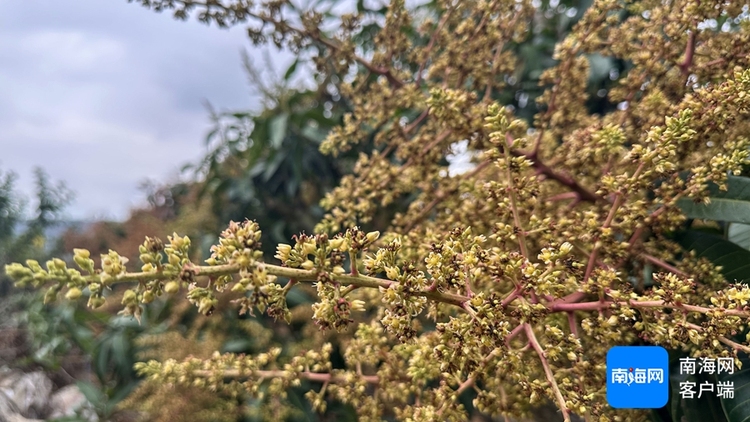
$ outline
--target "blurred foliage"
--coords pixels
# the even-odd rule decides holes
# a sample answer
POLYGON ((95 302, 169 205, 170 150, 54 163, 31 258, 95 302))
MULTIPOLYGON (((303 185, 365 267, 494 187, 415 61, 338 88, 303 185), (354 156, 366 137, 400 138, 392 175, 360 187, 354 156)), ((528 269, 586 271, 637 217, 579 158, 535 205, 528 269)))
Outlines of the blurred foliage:
MULTIPOLYGON (((36 190, 35 197, 36 206, 33 214, 30 219, 24 214, 29 201, 16 191, 16 185, 17 175, 12 172, 0 172, 0 265, 32 259, 42 260, 52 256, 53 252, 45 237, 46 231, 58 225, 64 208, 72 200, 73 195, 63 183, 53 184, 46 173, 38 168, 34 170, 36 190)), ((9 293, 11 283, 5 274, 0 274, 0 299, 9 293)))
MULTIPOLYGON (((71 312, 64 310, 52 311, 39 306, 39 296, 37 292, 11 290, 12 282, 5 274, 0 275, 0 344, 4 344, 2 357, 8 364, 19 358, 18 365, 40 365, 49 369, 59 369, 60 357, 74 349, 77 339, 81 334, 77 329, 71 329, 71 312)), ((0 172, 0 265, 31 259, 43 261, 60 251, 46 237, 49 230, 59 225, 64 207, 72 200, 73 196, 63 183, 53 184, 45 172, 37 167, 34 171, 36 189, 34 198, 35 208, 32 215, 27 215, 29 202, 16 188, 17 176, 14 172, 0 172)))
MULTIPOLYGON (((45 306, 38 291, 10 290, 10 281, 4 273, 0 277, 0 336, 5 364, 25 369, 42 367, 58 388, 76 382, 94 407, 99 417, 108 420, 113 414, 116 403, 129 394, 138 381, 133 370, 135 354, 129 339, 147 329, 147 325, 140 326, 129 318, 111 318, 106 313, 90 311, 85 306, 75 303, 62 303, 55 306, 45 306)), ((50 235, 52 229, 58 228, 65 223, 64 208, 73 200, 73 193, 61 182, 54 185, 43 170, 35 169, 36 188, 34 200, 35 208, 31 216, 26 215, 29 200, 23 197, 16 189, 17 176, 10 171, 0 175, 0 264, 31 259, 43 262, 65 250, 63 244, 50 235)))
MULTIPOLYGON (((208 152, 199 164, 186 166, 185 170, 192 173, 198 181, 200 198, 209 198, 218 225, 207 233, 214 233, 229 222, 251 216, 268 227, 262 240, 266 252, 272 254, 275 244, 287 240, 294 234, 311 230, 324 214, 318 203, 325 192, 333 188, 354 159, 336 160, 319 152, 319 146, 331 128, 340 124, 348 106, 339 96, 330 92, 330 82, 324 81, 314 90, 292 88, 287 85, 299 62, 292 63, 281 80, 271 82, 245 57, 245 67, 255 90, 265 108, 258 113, 244 111, 210 112, 214 127, 206 137, 208 152)), ((206 248, 216 240, 214 234, 202 242, 206 248)))

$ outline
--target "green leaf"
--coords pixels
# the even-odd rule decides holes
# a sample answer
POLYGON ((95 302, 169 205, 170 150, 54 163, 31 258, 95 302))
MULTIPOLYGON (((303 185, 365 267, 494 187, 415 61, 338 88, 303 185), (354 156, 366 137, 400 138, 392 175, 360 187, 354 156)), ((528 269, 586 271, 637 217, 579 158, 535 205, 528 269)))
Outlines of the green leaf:
POLYGON ((609 77, 610 70, 613 68, 614 60, 611 58, 602 56, 601 54, 595 53, 587 56, 590 65, 589 82, 592 83, 599 83, 604 79, 609 77))
POLYGON ((279 115, 274 117, 270 122, 270 132, 269 136, 271 144, 274 149, 278 149, 281 145, 284 138, 286 134, 289 115, 288 113, 283 113, 279 115))
POLYGON ((728 231, 728 239, 732 242, 750 251, 750 225, 746 224, 736 223, 730 223, 728 231))
POLYGON ((721 403, 723 410, 728 422, 746 422, 750 421, 750 387, 750 358, 746 355, 741 355, 740 360, 742 363, 742 369, 736 370, 732 374, 726 373, 718 374, 716 378, 718 382, 733 382, 734 398, 722 398, 721 403))
POLYGON ((709 187, 709 196, 711 200, 711 204, 695 203, 692 199, 682 198, 678 200, 678 205, 688 218, 693 218, 742 223, 750 223, 750 178, 743 177, 729 176, 727 182, 727 191, 721 191, 717 185, 712 183, 709 187))
POLYGON ((247 352, 252 350, 253 343, 250 339, 246 338, 240 338, 238 339, 231 339, 225 342, 222 348, 222 353, 240 353, 247 352))
POLYGON ((706 375, 695 375, 681 374, 677 371, 670 375, 671 397, 671 413, 673 421, 688 422, 720 422, 727 421, 721 400, 713 393, 704 393, 698 398, 699 385, 708 382, 715 385, 712 380, 708 379, 706 375), (680 382, 694 382, 696 394, 693 398, 683 398, 681 394, 680 382))
POLYGON ((284 80, 289 80, 296 70, 299 62, 299 59, 295 59, 292 64, 291 64, 287 70, 284 75, 284 80))
POLYGON ((99 407, 107 403, 107 397, 102 390, 98 387, 88 382, 79 381, 76 384, 78 388, 81 392, 92 405, 99 407))
POLYGON ((722 267, 721 272, 725 279, 730 282, 741 282, 746 283, 750 282, 750 251, 739 246, 719 236, 695 230, 690 230, 676 235, 676 240, 687 251, 695 251, 698 258, 704 257, 710 261, 715 265, 722 267))
POLYGON ((271 161, 271 162, 266 165, 265 170, 263 174, 263 178, 264 182, 268 182, 274 175, 279 168, 283 161, 285 157, 283 153, 277 153, 271 161))

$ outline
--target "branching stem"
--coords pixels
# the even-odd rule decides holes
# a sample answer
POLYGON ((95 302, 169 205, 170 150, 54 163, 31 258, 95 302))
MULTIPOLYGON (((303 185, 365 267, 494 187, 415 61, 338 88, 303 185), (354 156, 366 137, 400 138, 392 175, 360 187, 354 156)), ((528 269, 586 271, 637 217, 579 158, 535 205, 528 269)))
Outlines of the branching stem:
POLYGON ((565 422, 569 422, 571 421, 566 404, 565 400, 558 386, 546 356, 546 354, 539 343, 530 324, 524 322, 523 326, 530 345, 536 352, 541 362, 547 379, 553 392, 559 408, 561 411, 565 422))

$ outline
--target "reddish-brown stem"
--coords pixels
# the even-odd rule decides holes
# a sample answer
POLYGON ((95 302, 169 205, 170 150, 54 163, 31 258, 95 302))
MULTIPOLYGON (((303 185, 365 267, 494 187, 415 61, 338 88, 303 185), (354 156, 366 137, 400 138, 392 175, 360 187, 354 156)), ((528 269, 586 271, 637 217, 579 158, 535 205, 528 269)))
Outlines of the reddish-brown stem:
POLYGON ((468 300, 462 304, 461 307, 471 316, 472 320, 475 320, 477 315, 473 308, 472 309, 468 301, 468 300))
POLYGON ((575 199, 579 197, 579 194, 576 192, 569 191, 571 192, 566 192, 554 195, 546 199, 547 202, 553 202, 566 200, 571 199, 575 199))
POLYGON ((570 329, 572 334, 576 337, 578 337, 578 333, 577 324, 576 318, 574 312, 567 312, 567 317, 570 329))
MULTIPOLYGON (((228 369, 222 372, 224 378, 239 378, 246 377, 253 375, 260 379, 279 378, 284 377, 288 372, 280 370, 260 370, 243 372, 233 369, 228 369)), ((319 373, 305 371, 296 373, 299 378, 311 381, 325 383, 345 383, 349 382, 345 375, 335 375, 328 373, 319 373)), ((380 381, 378 375, 362 375, 358 377, 368 383, 376 384, 380 381)), ((201 377, 212 377, 216 374, 212 371, 206 370, 194 370, 193 375, 201 377)))
POLYGON ((679 67, 684 78, 687 79, 689 74, 689 70, 692 64, 695 50, 696 38, 696 31, 692 30, 688 37, 688 41, 686 47, 685 57, 684 62, 680 63, 679 67))
POLYGON ((687 277, 686 273, 667 263, 662 260, 647 254, 642 254, 641 257, 646 261, 656 265, 682 277, 687 277))
MULTIPOLYGON (((583 281, 584 282, 588 281, 595 267, 597 259, 598 252, 601 245, 599 241, 599 236, 596 236, 594 240, 594 246, 589 256, 586 270, 583 281)), ((622 193, 618 192, 608 215, 601 229, 606 229, 610 227, 616 213, 623 201, 623 197, 622 193)))
MULTIPOLYGON (((646 227, 645 225, 639 225, 634 232, 629 241, 628 253, 632 253, 632 251, 637 243, 640 239, 646 227)), ((666 210, 665 206, 663 205, 649 215, 649 218, 651 220, 659 215, 666 210)), ((620 268, 626 262, 627 258, 620 261, 616 266, 616 268, 620 268)), ((673 200, 676 201, 683 194, 677 194, 673 200)))
POLYGON ((520 332, 524 330, 524 326, 523 324, 519 324, 516 328, 513 329, 505 339, 506 345, 510 346, 510 341, 517 336, 520 332))
POLYGON ((554 306, 560 304, 570 304, 577 303, 581 301, 585 298, 587 294, 583 292, 575 292, 568 295, 550 304, 550 306, 554 306))
POLYGON ((350 275, 354 277, 358 276, 357 261, 357 254, 354 250, 349 250, 350 264, 350 275))
MULTIPOLYGON (((601 246, 598 234, 594 239, 594 246, 589 257, 585 274, 583 281, 588 281, 596 265, 598 252, 601 246)), ((615 200, 605 221, 602 226, 602 230, 609 228, 614 220, 616 213, 624 201, 624 193, 620 191, 615 193, 615 200)), ((645 162, 641 162, 631 178, 636 181, 645 167, 645 162)))
POLYGON ((502 300, 501 305, 501 306, 506 307, 514 300, 521 295, 522 291, 522 289, 521 288, 517 286, 506 298, 502 300))
POLYGON ((344 297, 350 293, 354 290, 358 288, 359 286, 354 285, 350 285, 340 291, 342 292, 340 293, 341 297, 344 297))
POLYGON ((565 400, 558 386, 553 373, 547 359, 546 354, 539 343, 530 324, 524 322, 523 326, 530 345, 536 352, 541 362, 547 379, 553 392, 553 394, 562 413, 565 422, 570 422, 570 418, 565 400))
POLYGON ((455 392, 456 396, 458 396, 462 394, 467 389, 474 385, 475 382, 477 377, 476 375, 472 375, 472 376, 468 378, 462 383, 461 384, 455 392))
MULTIPOLYGON (((737 350, 742 351, 746 353, 750 353, 750 347, 743 345, 728 339, 723 336, 718 336, 717 338, 720 342, 737 350)), ((694 329, 698 331, 704 331, 704 328, 695 324, 691 323, 686 323, 689 328, 694 329)))
POLYGON ((594 203, 595 202, 603 201, 603 199, 582 186, 575 180, 571 177, 562 173, 557 172, 553 170, 531 153, 526 153, 512 149, 511 153, 515 156, 523 156, 531 161, 538 174, 541 174, 569 188, 578 195, 581 200, 594 203))
POLYGON ((407 135, 417 127, 420 123, 426 119, 429 114, 429 109, 425 109, 414 121, 404 128, 403 133, 404 131, 404 135, 407 135))
POLYGON ((617 302, 604 300, 600 301, 572 303, 560 303, 548 305, 548 309, 552 312, 594 311, 610 309, 612 305, 625 306, 636 308, 651 308, 674 309, 682 310, 688 312, 695 312, 704 314, 710 312, 721 311, 723 315, 743 317, 750 317, 750 311, 738 309, 709 308, 686 304, 668 303, 663 300, 641 301, 630 300, 617 302))
MULTIPOLYGON (((703 64, 698 66, 700 68, 710 67, 715 65, 722 64, 727 62, 727 59, 723 58, 719 58, 719 59, 712 60, 703 64)), ((741 55, 736 57, 737 58, 741 57, 743 58, 747 56, 745 55, 741 55)))
POLYGON ((531 291, 530 294, 530 301, 532 304, 536 304, 540 302, 539 301, 538 297, 534 291, 531 291))

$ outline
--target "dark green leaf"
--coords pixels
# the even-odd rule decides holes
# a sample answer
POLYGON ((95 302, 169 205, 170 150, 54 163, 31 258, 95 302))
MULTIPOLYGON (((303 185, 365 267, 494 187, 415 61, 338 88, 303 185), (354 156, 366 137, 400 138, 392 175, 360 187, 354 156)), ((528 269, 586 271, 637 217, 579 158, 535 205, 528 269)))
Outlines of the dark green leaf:
POLYGON ((740 357, 742 364, 742 369, 735 370, 733 374, 729 374, 725 373, 717 375, 717 381, 722 382, 729 382, 733 383, 734 397, 721 399, 721 404, 728 422, 746 422, 750 421, 750 359, 745 355, 740 357))
POLYGON ((677 235, 676 239, 683 247, 686 251, 695 251, 698 258, 704 257, 716 265, 722 267, 721 273, 728 282, 742 282, 746 283, 750 282, 750 251, 739 246, 719 236, 695 230, 690 230, 677 235))
POLYGON ((746 249, 750 250, 750 225, 746 224, 737 223, 733 223, 729 225, 728 234, 728 239, 732 242, 746 249))
POLYGON ((273 159, 270 163, 268 163, 263 174, 263 178, 264 182, 268 182, 274 175, 279 168, 284 159, 284 154, 278 153, 273 159))
POLYGON ((283 113, 279 115, 274 117, 270 122, 270 134, 269 139, 272 147, 276 149, 280 148, 287 131, 287 125, 289 114, 287 113, 283 113))
POLYGON ((613 58, 605 57, 597 53, 589 54, 588 58, 590 66, 589 82, 593 83, 598 83, 609 76, 610 71, 613 66, 613 58))
POLYGON ((284 80, 289 80, 291 77, 295 72, 299 62, 299 59, 295 59, 292 64, 291 64, 287 70, 284 75, 284 80))
POLYGON ((102 392, 100 388, 88 382, 78 381, 80 382, 75 383, 81 392, 94 406, 99 407, 107 403, 107 396, 102 392))
POLYGON ((711 199, 711 204, 695 203, 692 199, 683 198, 678 200, 678 205, 687 217, 729 222, 746 223, 750 223, 750 178, 743 177, 729 176, 727 183, 728 191, 721 191, 717 185, 713 184, 709 185, 709 196, 711 199))
POLYGON ((708 382, 715 384, 704 375, 697 375, 681 374, 677 371, 671 371, 674 372, 670 375, 671 399, 671 412, 673 421, 686 422, 722 422, 727 421, 720 399, 713 393, 703 393, 699 399, 698 394, 700 384, 708 382), (696 384, 695 390, 696 394, 693 398, 683 398, 681 394, 680 382, 692 382, 696 384))
POLYGON ((244 338, 240 339, 232 339, 225 342, 222 348, 222 353, 242 353, 247 352, 252 349, 253 343, 250 339, 244 338))

